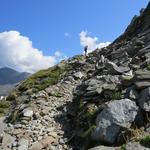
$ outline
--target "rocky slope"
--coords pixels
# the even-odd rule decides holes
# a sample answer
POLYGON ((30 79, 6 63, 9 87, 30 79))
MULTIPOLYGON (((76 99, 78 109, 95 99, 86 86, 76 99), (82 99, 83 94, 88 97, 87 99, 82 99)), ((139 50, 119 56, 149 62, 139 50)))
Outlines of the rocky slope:
POLYGON ((88 149, 95 150, 146 150, 150 149, 150 64, 150 2, 147 7, 140 15, 134 18, 123 35, 122 35, 106 48, 98 49, 91 53, 85 58, 82 56, 76 56, 65 61, 51 68, 39 72, 30 77, 26 80, 14 90, 7 100, 11 105, 9 113, 7 113, 7 124, 2 120, 0 124, 1 140, 1 148, 8 150, 12 149, 15 150, 67 150, 71 149, 78 150, 84 150, 88 149))

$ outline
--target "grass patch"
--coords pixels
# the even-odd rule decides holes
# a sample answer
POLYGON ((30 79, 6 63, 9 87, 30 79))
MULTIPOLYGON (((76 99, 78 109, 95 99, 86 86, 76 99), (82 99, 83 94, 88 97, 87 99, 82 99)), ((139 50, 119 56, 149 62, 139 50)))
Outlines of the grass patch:
POLYGON ((2 101, 0 101, 0 108, 9 108, 9 102, 4 100, 2 101))
POLYGON ((120 148, 120 150, 126 150, 126 145, 124 143, 120 148))
POLYGON ((15 100, 16 96, 15 93, 12 92, 7 98, 7 101, 11 101, 15 100))
POLYGON ((121 92, 119 91, 114 91, 111 99, 113 100, 117 100, 121 99, 121 92))
POLYGON ((6 110, 5 110, 2 108, 0 108, 0 117, 4 116, 6 110))
POLYGON ((18 88, 19 91, 22 92, 27 91, 27 90, 32 88, 33 89, 38 91, 43 90, 49 86, 52 85, 56 84, 60 78, 60 77, 63 73, 67 71, 67 70, 66 66, 62 68, 63 67, 55 66, 46 70, 42 70, 38 72, 31 76, 22 83, 18 88))
POLYGON ((146 136, 146 137, 140 140, 140 144, 145 147, 150 148, 150 136, 146 136))
POLYGON ((148 69, 150 72, 150 63, 147 67, 147 71, 148 69))
POLYGON ((97 113, 97 109, 95 108, 90 107, 88 108, 87 109, 85 115, 88 119, 91 119, 96 117, 97 113))
POLYGON ((84 59, 83 55, 78 55, 74 57, 79 61, 83 61, 84 59))
POLYGON ((20 121, 22 114, 20 112, 16 111, 14 111, 8 119, 8 123, 9 122, 13 124, 19 121, 20 121))
POLYGON ((4 100, 0 101, 0 118, 2 115, 3 117, 6 112, 7 112, 10 105, 8 101, 4 100))
POLYGON ((97 127, 94 125, 92 126, 81 135, 82 138, 86 138, 91 135, 92 131, 97 127))

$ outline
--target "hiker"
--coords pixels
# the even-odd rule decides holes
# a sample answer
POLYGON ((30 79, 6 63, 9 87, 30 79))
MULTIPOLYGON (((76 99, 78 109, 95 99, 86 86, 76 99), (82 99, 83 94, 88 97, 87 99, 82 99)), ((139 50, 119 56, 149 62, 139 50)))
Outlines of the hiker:
POLYGON ((87 54, 88 46, 85 46, 84 49, 85 56, 87 56, 87 54))

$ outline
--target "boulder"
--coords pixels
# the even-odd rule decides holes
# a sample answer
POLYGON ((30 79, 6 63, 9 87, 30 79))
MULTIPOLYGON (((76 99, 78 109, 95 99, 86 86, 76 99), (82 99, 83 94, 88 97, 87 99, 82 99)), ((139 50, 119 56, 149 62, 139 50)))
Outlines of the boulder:
POLYGON ((138 100, 138 104, 142 110, 143 109, 145 111, 149 112, 150 110, 150 87, 145 89, 140 93, 140 98, 138 100))
POLYGON ((96 128, 93 132, 92 135, 92 139, 98 141, 104 142, 110 144, 116 143, 115 142, 116 140, 118 135, 122 129, 125 129, 130 127, 132 123, 135 119, 138 111, 138 106, 137 108, 136 103, 128 99, 122 99, 120 100, 115 100, 107 104, 106 105, 106 106, 101 113, 97 116, 96 123, 96 128))

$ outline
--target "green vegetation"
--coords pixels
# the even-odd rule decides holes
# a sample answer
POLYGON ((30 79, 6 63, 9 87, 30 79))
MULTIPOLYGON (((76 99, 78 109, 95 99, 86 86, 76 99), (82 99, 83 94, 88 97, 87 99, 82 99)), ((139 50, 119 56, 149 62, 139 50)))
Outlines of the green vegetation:
POLYGON ((126 150, 126 146, 127 145, 123 144, 120 149, 122 150, 126 150))
POLYGON ((96 117, 97 111, 97 109, 93 107, 94 108, 90 107, 92 108, 88 108, 86 111, 86 112, 85 116, 89 119, 92 119, 96 117))
POLYGON ((20 112, 16 111, 14 111, 8 119, 8 123, 9 122, 13 124, 16 122, 18 122, 20 119, 22 114, 20 112))
POLYGON ((83 100, 80 100, 79 103, 79 110, 82 111, 84 107, 84 105, 83 100))
POLYGON ((150 63, 147 67, 147 71, 148 69, 150 72, 150 63))
POLYGON ((5 100, 1 100, 3 101, 0 101, 0 108, 8 108, 9 106, 9 102, 5 100))
POLYGON ((9 106, 9 102, 4 100, 0 101, 0 116, 3 116, 8 110, 9 106))
POLYGON ((62 97, 64 95, 58 92, 55 93, 50 95, 53 96, 58 97, 62 97))
POLYGON ((92 126, 81 135, 82 138, 86 138, 91 135, 92 131, 97 127, 94 125, 92 126))
POLYGON ((35 90, 33 91, 38 91, 42 90, 46 88, 50 85, 53 85, 57 83, 60 77, 63 73, 67 71, 67 68, 66 67, 60 68, 59 66, 55 66, 46 70, 42 70, 36 73, 24 81, 18 88, 19 91, 22 92, 26 91, 32 88, 33 89, 35 90))
POLYGON ((111 99, 113 100, 117 100, 121 99, 121 92, 119 91, 114 91, 111 99))
POLYGON ((146 148, 150 148, 150 136, 146 136, 146 137, 140 140, 140 144, 143 146, 148 147, 146 148))
POLYGON ((122 76, 122 79, 125 81, 129 81, 133 79, 133 76, 125 75, 127 76, 122 76))
POLYGON ((84 56, 82 55, 77 55, 75 58, 79 61, 83 61, 84 60, 84 56))
POLYGON ((12 92, 7 98, 7 101, 11 101, 15 100, 16 96, 15 93, 12 92))

